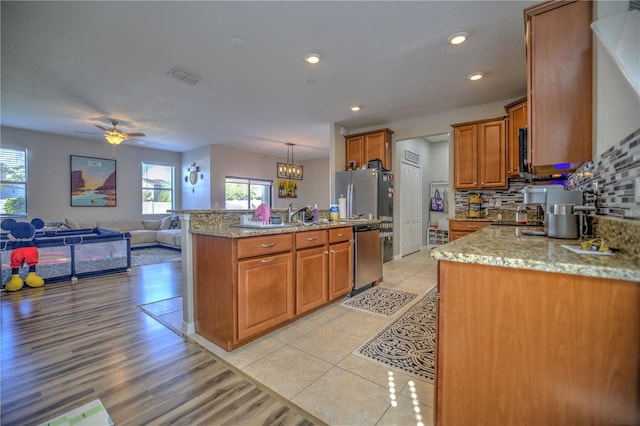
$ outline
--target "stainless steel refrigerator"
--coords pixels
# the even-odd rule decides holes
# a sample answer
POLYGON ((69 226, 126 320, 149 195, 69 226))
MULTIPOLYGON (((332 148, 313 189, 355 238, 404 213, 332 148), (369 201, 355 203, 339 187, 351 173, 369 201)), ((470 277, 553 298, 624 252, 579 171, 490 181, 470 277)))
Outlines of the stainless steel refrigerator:
POLYGON ((366 169, 352 171, 336 172, 335 187, 336 205, 338 202, 337 198, 343 195, 347 198, 347 218, 364 217, 369 214, 380 220, 380 238, 382 239, 383 261, 387 262, 393 259, 393 193, 394 176, 392 172, 375 169, 366 169))

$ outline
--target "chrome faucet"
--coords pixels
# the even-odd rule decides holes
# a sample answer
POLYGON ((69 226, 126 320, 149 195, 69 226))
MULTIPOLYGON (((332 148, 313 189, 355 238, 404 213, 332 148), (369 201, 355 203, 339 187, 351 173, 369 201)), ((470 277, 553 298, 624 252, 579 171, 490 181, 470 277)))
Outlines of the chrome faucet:
POLYGON ((293 203, 290 203, 287 208, 288 220, 289 223, 292 222, 292 218, 300 212, 309 210, 309 206, 305 206, 297 209, 293 209, 293 203))

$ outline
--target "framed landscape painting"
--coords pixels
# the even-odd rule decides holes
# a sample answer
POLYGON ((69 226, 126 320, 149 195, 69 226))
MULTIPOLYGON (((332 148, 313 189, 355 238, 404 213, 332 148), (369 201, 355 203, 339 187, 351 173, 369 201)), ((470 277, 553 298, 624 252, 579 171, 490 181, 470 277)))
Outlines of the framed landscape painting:
POLYGON ((70 155, 71 197, 71 207, 116 207, 116 160, 70 155))

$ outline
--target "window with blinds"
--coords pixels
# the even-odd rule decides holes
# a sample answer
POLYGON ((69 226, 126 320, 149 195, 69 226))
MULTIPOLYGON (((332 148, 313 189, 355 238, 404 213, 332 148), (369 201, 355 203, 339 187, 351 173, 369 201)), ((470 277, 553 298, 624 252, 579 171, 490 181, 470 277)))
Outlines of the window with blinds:
POLYGON ((18 149, 0 148, 0 214, 3 216, 27 216, 27 159, 26 150, 22 149, 18 149))

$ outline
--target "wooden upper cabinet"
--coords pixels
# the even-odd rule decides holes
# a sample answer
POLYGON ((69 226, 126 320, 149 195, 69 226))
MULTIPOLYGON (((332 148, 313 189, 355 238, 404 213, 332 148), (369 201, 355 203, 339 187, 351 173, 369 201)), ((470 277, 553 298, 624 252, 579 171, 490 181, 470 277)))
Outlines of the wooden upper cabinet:
POLYGON ((454 174, 455 182, 454 187, 457 189, 477 189, 478 165, 477 128, 475 124, 459 126, 454 128, 454 174))
POLYGON ((530 159, 534 174, 546 173, 538 166, 571 163, 572 168, 592 159, 592 33, 590 28, 593 12, 593 1, 547 1, 525 9, 527 65, 527 81, 529 126, 528 135, 530 159))
POLYGON ((454 129, 454 189, 473 189, 506 188, 508 184, 506 167, 507 165, 506 154, 507 156, 505 129, 505 119, 501 117, 478 121, 451 125, 454 129))
POLYGON ((507 172, 509 178, 519 177, 519 129, 526 128, 528 127, 527 98, 525 97, 505 106, 505 111, 507 114, 507 149, 508 161, 507 172))
MULTIPOLYGON (((364 135, 359 135, 355 136, 350 136, 345 138, 346 158, 346 162, 355 161, 356 163, 356 167, 360 168, 364 157, 364 151, 363 147, 364 143, 364 135)), ((345 168, 348 168, 346 164, 345 163, 345 168)))
POLYGON ((363 164, 366 166, 370 160, 378 159, 382 160, 382 167, 387 170, 391 170, 392 166, 392 131, 388 129, 382 129, 374 131, 345 136, 346 162, 355 161, 358 168, 361 168, 363 164))

